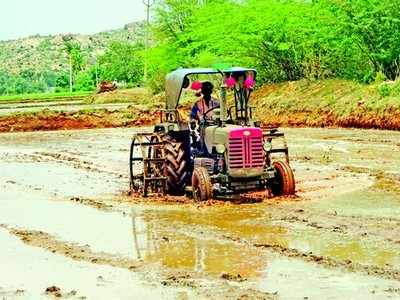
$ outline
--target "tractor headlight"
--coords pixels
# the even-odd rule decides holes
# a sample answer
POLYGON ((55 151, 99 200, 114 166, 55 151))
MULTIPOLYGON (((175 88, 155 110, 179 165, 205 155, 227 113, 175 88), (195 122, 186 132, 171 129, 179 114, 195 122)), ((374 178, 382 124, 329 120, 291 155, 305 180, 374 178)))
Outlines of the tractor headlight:
POLYGON ((265 141, 263 147, 265 152, 268 152, 272 150, 272 143, 268 141, 265 141))
POLYGON ((216 152, 221 155, 225 153, 226 149, 226 147, 222 144, 217 144, 215 150, 216 148, 216 152))

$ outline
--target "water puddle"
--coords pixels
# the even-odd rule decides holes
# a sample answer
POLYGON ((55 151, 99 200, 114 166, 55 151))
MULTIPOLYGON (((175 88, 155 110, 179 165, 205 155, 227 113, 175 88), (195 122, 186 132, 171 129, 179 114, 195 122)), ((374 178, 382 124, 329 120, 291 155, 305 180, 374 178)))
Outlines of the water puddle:
POLYGON ((382 279, 371 276, 366 276, 353 273, 347 273, 340 270, 330 269, 296 260, 281 258, 270 263, 258 283, 258 288, 263 291, 277 294, 280 299, 300 300, 309 299, 317 300, 320 299, 341 300, 345 299, 364 300, 387 299, 394 299, 399 296, 390 292, 399 288, 400 284, 398 281, 382 279))
POLYGON ((283 249, 296 249, 304 253, 311 253, 341 261, 349 260, 353 262, 368 265, 375 265, 383 267, 387 265, 396 266, 400 264, 400 248, 388 243, 381 243, 348 236, 339 233, 288 225, 281 222, 272 222, 267 209, 260 205, 256 207, 222 208, 215 207, 197 211, 190 208, 165 211, 155 210, 147 210, 133 219, 133 226, 135 235, 136 255, 141 258, 152 262, 156 261, 168 267, 183 267, 198 270, 198 266, 202 266, 201 270, 213 273, 229 272, 243 274, 255 278, 268 263, 267 255, 260 255, 260 251, 252 245, 275 245, 283 249), (248 268, 243 270, 243 265, 248 268))
POLYGON ((400 196, 396 193, 382 191, 369 189, 364 189, 348 193, 331 197, 325 201, 310 201, 306 206, 322 212, 335 212, 340 215, 347 216, 367 217, 386 218, 392 218, 400 220, 400 196))
POLYGON ((73 203, 48 201, 30 196, 14 193, 12 198, 0 200, 1 217, 0 223, 15 227, 47 232, 61 240, 82 245, 89 245, 92 251, 142 260, 147 263, 155 263, 167 268, 182 269, 216 275, 224 273, 237 274, 247 278, 258 278, 271 260, 271 256, 261 249, 253 246, 257 244, 276 245, 284 249, 296 249, 303 253, 310 253, 343 261, 349 260, 365 265, 374 265, 382 267, 400 265, 400 247, 389 243, 347 236, 339 233, 306 228, 296 225, 291 225, 280 222, 272 221, 267 209, 261 205, 236 208, 232 207, 213 207, 199 210, 192 207, 170 207, 163 209, 138 208, 133 211, 135 217, 123 216, 119 213, 102 212, 86 206, 78 206, 73 203))
MULTIPOLYGON (((2 180, 22 189, 28 190, 41 191, 51 197, 59 195, 65 198, 78 197, 92 197, 104 194, 115 194, 123 190, 127 183, 116 176, 112 174, 102 174, 97 171, 92 171, 79 168, 73 165, 63 164, 51 161, 47 162, 21 162, 15 163, 1 162, 2 180)), ((0 197, 4 197, 8 194, 6 190, 0 197)))
POLYGON ((0 237, 1 251, 0 260, 1 270, 8 270, 0 275, 0 299, 50 299, 44 292, 48 287, 55 286, 60 288, 63 298, 74 299, 84 299, 80 297, 91 299, 128 299, 134 296, 140 299, 176 299, 178 294, 183 292, 176 289, 162 288, 143 282, 139 275, 122 269, 82 262, 76 262, 62 256, 53 254, 38 248, 26 247, 15 237, 10 236, 4 229, 0 229, 0 237))
POLYGON ((142 212, 133 209, 132 224, 136 257, 150 263, 156 262, 166 267, 173 268, 183 268, 191 271, 202 272, 218 276, 223 273, 238 274, 246 278, 258 277, 260 271, 268 264, 268 255, 256 248, 238 244, 228 238, 224 238, 222 229, 229 230, 229 224, 225 222, 225 229, 223 220, 230 216, 222 214, 218 219, 211 218, 205 213, 200 212, 196 215, 190 212, 170 210, 165 212, 156 210, 152 211, 146 210, 142 212))
POLYGON ((72 202, 58 201, 50 201, 39 194, 32 193, 29 195, 21 191, 9 189, 6 194, 2 194, 0 200, 0 224, 4 224, 13 228, 18 228, 46 232, 63 241, 74 243, 81 245, 89 245, 92 251, 97 252, 103 252, 114 255, 118 255, 129 257, 133 257, 133 247, 132 224, 129 218, 125 218, 119 213, 102 212, 89 207, 78 205, 72 202))
POLYGON ((399 281, 380 279, 356 273, 347 273, 340 269, 327 269, 322 266, 297 259, 286 258, 279 253, 273 253, 250 245, 254 243, 276 244, 284 247, 300 249, 306 253, 309 251, 340 260, 352 259, 356 262, 383 266, 388 263, 398 266, 400 249, 385 250, 382 245, 370 244, 329 234, 304 230, 300 231, 273 224, 270 220, 268 210, 258 205, 257 207, 223 208, 213 207, 196 211, 192 208, 180 209, 170 207, 166 210, 153 209, 133 210, 132 226, 134 235, 135 257, 149 263, 158 263, 165 267, 195 271, 215 276, 227 273, 233 276, 240 275, 256 285, 261 290, 272 293, 277 292, 282 299, 320 299, 322 294, 327 299, 374 299, 378 295, 382 297, 390 297, 389 289, 400 286, 399 281), (354 291, 361 287, 365 288, 354 298, 354 291))

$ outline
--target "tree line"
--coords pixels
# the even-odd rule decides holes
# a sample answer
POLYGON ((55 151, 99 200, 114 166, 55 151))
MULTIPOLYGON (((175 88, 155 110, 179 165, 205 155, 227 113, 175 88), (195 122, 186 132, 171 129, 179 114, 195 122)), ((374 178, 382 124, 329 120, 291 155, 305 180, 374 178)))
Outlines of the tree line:
POLYGON ((4 70, 0 70, 0 95, 6 95, 49 92, 86 91, 95 90, 99 82, 104 80, 111 81, 116 81, 127 87, 137 85, 141 82, 143 71, 143 61, 142 57, 143 43, 138 42, 132 43, 117 41, 110 43, 104 52, 96 56, 90 56, 82 49, 80 44, 69 35, 64 38, 64 50, 67 57, 68 66, 61 71, 55 71, 49 70, 42 72, 38 71, 33 67, 22 71, 17 74, 12 74, 4 70))
POLYGON ((399 76, 400 68, 400 1, 386 0, 292 0, 256 0, 238 1, 208 0, 164 0, 155 9, 156 16, 153 28, 156 45, 151 51, 151 85, 157 89, 161 89, 162 78, 168 71, 177 67, 198 66, 211 66, 215 64, 242 65, 257 67, 260 73, 259 82, 278 82, 305 79, 316 80, 328 78, 339 78, 369 83, 378 78, 394 80, 399 76))

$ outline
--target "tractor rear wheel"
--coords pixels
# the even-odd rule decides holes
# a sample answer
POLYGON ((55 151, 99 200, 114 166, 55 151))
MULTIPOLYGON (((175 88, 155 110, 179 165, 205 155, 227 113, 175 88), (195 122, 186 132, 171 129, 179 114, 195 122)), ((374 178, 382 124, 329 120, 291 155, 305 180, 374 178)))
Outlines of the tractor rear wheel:
POLYGON ((275 170, 276 176, 271 186, 271 191, 274 196, 287 196, 295 194, 295 180, 293 172, 290 166, 287 162, 281 161, 276 161, 272 164, 275 170))
POLYGON ((195 167, 192 176, 192 185, 193 197, 195 201, 206 201, 212 197, 212 186, 210 177, 206 168, 202 167, 195 167))
POLYGON ((172 138, 168 137, 163 141, 165 142, 164 147, 165 159, 164 174, 167 178, 167 190, 169 194, 174 195, 183 195, 186 187, 188 178, 187 157, 184 146, 182 143, 174 141, 172 138))

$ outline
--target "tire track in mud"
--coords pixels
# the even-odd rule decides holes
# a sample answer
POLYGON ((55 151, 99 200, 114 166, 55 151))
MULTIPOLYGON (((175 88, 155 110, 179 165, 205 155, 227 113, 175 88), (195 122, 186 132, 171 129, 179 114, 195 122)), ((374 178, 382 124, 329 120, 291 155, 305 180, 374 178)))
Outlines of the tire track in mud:
POLYGON ((377 276, 388 279, 400 281, 400 270, 396 269, 378 267, 380 266, 366 265, 356 263, 348 259, 344 261, 337 260, 330 257, 326 256, 317 255, 312 252, 303 252, 297 249, 285 247, 281 245, 277 244, 263 243, 253 243, 243 240, 240 238, 224 235, 226 239, 245 244, 254 247, 265 249, 278 254, 291 258, 297 258, 311 263, 315 263, 322 266, 330 268, 342 268, 348 271, 360 273, 377 276))
POLYGON ((340 267, 352 272, 360 272, 364 273, 368 275, 373 275, 382 277, 388 279, 392 279, 400 281, 400 270, 378 267, 379 266, 364 265, 353 262, 349 259, 342 261, 336 260, 332 258, 325 256, 321 256, 314 254, 311 252, 303 252, 293 248, 287 248, 280 245, 274 244, 254 243, 256 244, 251 244, 255 247, 261 248, 268 249, 288 257, 295 258, 300 258, 305 261, 316 263, 322 265, 326 267, 333 267, 335 268, 340 267))
POLYGON ((80 169, 93 172, 106 174, 114 176, 117 178, 122 178, 126 176, 121 173, 115 172, 96 166, 93 162, 82 160, 77 157, 72 155, 68 155, 55 152, 34 152, 32 153, 5 153, 1 155, 1 160, 5 162, 7 161, 12 162, 32 162, 36 163, 43 162, 54 162, 64 164, 72 167, 76 169, 80 169))
MULTIPOLYGON (((400 244, 399 231, 393 230, 400 227, 400 219, 386 216, 340 215, 333 209, 325 212, 320 210, 316 211, 311 208, 305 208, 301 205, 293 206, 280 206, 278 205, 273 207, 274 212, 271 215, 277 214, 278 218, 272 218, 273 221, 281 221, 289 223, 297 223, 314 229, 340 233, 357 237, 374 237, 378 242, 385 241, 396 244, 400 244)), ((370 179, 369 184, 363 186, 365 189, 371 191, 387 191, 398 194, 398 190, 394 189, 389 190, 384 186, 383 188, 378 185, 382 174, 374 172, 368 169, 363 169, 354 171, 353 168, 339 168, 348 174, 353 174, 349 177, 359 178, 360 175, 365 176, 370 179)), ((314 197, 309 197, 308 192, 318 190, 323 191, 326 187, 316 185, 316 187, 306 187, 301 192, 301 201, 315 200, 314 197)), ((385 178, 389 180, 391 184, 400 177, 395 175, 385 174, 385 178)), ((362 186, 355 189, 357 190, 362 189, 362 186)), ((331 178, 333 180, 336 176, 331 178)))
POLYGON ((100 201, 92 199, 80 197, 71 197, 73 198, 69 198, 69 201, 90 207, 105 212, 117 211, 116 210, 112 204, 105 203, 104 201, 100 201))
POLYGON ((378 242, 385 241, 400 245, 400 238, 397 231, 393 228, 400 228, 400 221, 392 218, 372 218, 352 216, 341 216, 333 214, 321 214, 321 213, 314 215, 311 213, 307 213, 302 209, 300 209, 295 212, 290 212, 285 216, 277 218, 272 218, 272 221, 278 222, 297 223, 318 230, 323 230, 342 234, 354 237, 362 237, 375 238, 378 242), (378 222, 380 227, 375 226, 378 222))
POLYGON ((77 169, 81 169, 85 170, 99 173, 103 173, 115 176, 118 178, 121 178, 125 176, 124 174, 110 171, 97 166, 92 162, 80 159, 74 156, 70 155, 63 154, 55 152, 56 153, 50 152, 34 152, 34 155, 38 155, 36 157, 48 159, 48 161, 53 161, 71 166, 77 169))

